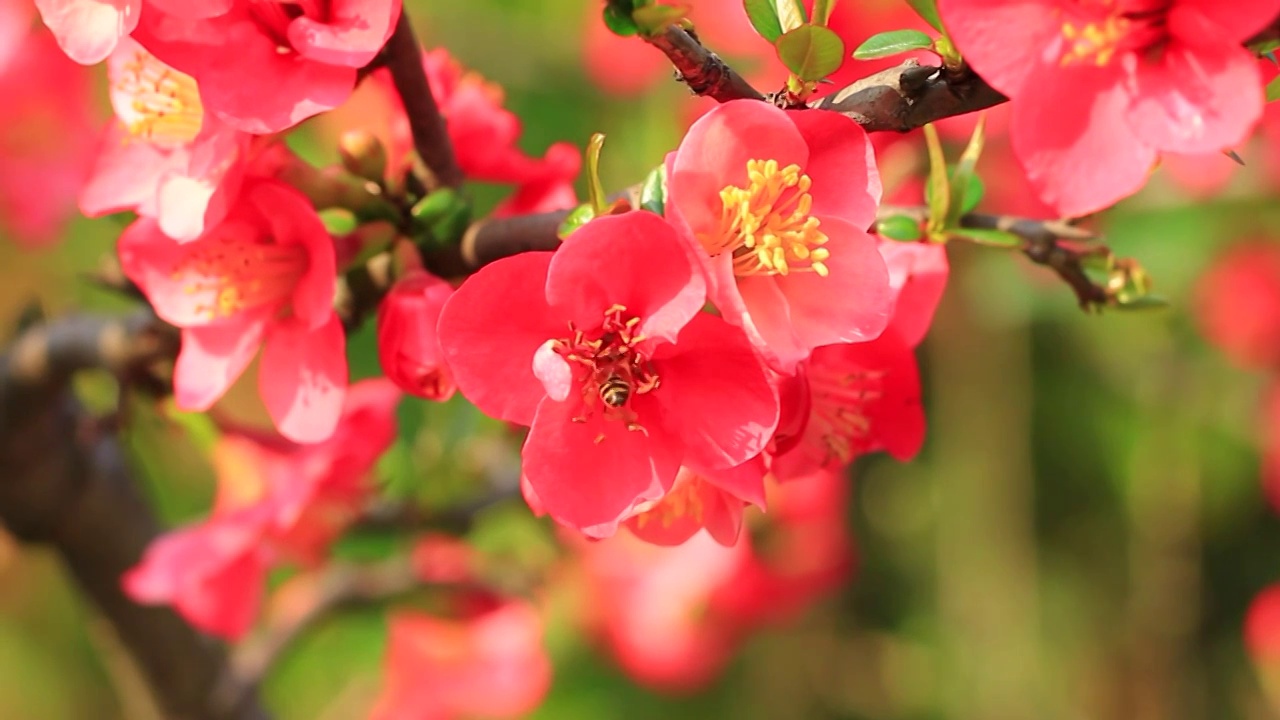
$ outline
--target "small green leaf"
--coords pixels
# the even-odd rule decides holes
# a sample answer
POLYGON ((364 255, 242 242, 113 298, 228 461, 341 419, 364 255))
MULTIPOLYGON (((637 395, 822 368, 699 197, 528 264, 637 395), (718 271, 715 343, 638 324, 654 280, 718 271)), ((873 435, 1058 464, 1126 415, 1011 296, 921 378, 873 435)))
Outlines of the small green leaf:
POLYGON ((940 32, 945 32, 938 13, 935 0, 907 0, 908 4, 914 9, 916 13, 930 25, 940 32))
POLYGON ((868 60, 887 57, 907 52, 931 48, 934 40, 927 34, 918 30, 904 29, 879 33, 869 38, 853 52, 853 59, 868 60))
POLYGON ((959 217, 973 211, 981 201, 985 193, 985 184, 981 177, 975 174, 971 177, 966 185, 964 195, 961 199, 960 206, 959 217))
POLYGON ((772 44, 782 33, 782 28, 775 9, 773 0, 744 0, 744 8, 753 27, 760 36, 772 44))
POLYGON ((931 124, 925 124, 924 130, 930 166, 926 187, 926 200, 930 211, 927 229, 930 237, 941 235, 946 227, 945 223, 950 205, 950 183, 948 170, 940 141, 935 127, 931 124))
POLYGON ((639 27, 631 16, 632 8, 622 6, 630 3, 618 3, 610 2, 604 9, 603 16, 604 22, 610 31, 619 36, 626 37, 637 35, 639 31, 639 27))
POLYGON ((776 16, 779 20, 780 26, 784 34, 798 28, 807 23, 808 19, 803 3, 799 0, 772 0, 776 16))
POLYGON ((666 168, 664 164, 653 169, 646 177, 641 187, 640 194, 640 208, 654 213, 661 216, 665 213, 666 175, 666 168))
POLYGON ((1170 307, 1170 302, 1166 299, 1160 296, 1150 295, 1143 295, 1132 299, 1118 303, 1114 307, 1119 310, 1132 311, 1162 310, 1170 307))
MULTIPOLYGON (((951 196, 948 213, 944 227, 948 228, 955 227, 963 213, 969 211, 965 207, 967 201, 970 197, 969 186, 975 175, 975 168, 984 146, 985 114, 980 116, 973 133, 955 168, 951 174, 951 196)), ((974 205, 980 200, 981 194, 974 201, 974 205)))
POLYGON ((597 213, 603 213, 608 203, 599 173, 599 158, 605 138, 604 133, 595 133, 590 137, 585 153, 586 177, 589 202, 597 213))
POLYGON ((919 240, 922 236, 920 223, 917 219, 904 215, 895 215, 878 220, 873 231, 882 237, 898 241, 910 242, 919 240))
POLYGON ((1025 245, 1025 241, 1019 236, 1005 230, 978 228, 957 228, 947 232, 952 237, 962 239, 984 246, 1012 249, 1020 249, 1025 245))
POLYGON ((571 234, 590 221, 596 216, 595 210, 589 203, 585 203, 574 208, 566 217, 562 222, 557 230, 557 234, 562 240, 568 238, 571 234))
POLYGON ((334 207, 318 211, 319 216, 326 230, 330 235, 339 236, 346 236, 355 230, 359 223, 354 213, 350 209, 334 207))
POLYGON ((802 25, 780 36, 775 45, 779 58, 790 71, 801 80, 809 82, 819 81, 839 69, 844 57, 844 45, 839 36, 828 28, 812 25, 802 25))
POLYGON ((1280 98, 1280 75, 1265 85, 1265 100, 1269 103, 1274 101, 1280 98))
POLYGON ((651 36, 661 33, 669 26, 682 20, 687 14, 689 9, 687 5, 650 5, 638 8, 632 13, 632 18, 642 35, 651 36))
POLYGON ((814 0, 812 22, 817 25, 826 26, 829 24, 829 20, 837 0, 814 0))

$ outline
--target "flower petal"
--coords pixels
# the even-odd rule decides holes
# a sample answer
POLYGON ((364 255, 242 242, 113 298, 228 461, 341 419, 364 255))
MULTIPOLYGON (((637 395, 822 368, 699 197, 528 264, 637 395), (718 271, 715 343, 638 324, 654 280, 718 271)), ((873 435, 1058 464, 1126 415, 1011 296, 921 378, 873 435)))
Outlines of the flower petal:
POLYGON ((849 117, 834 111, 791 111, 789 115, 809 147, 810 156, 802 171, 812 179, 812 215, 839 217, 859 227, 869 227, 874 223, 882 189, 871 142, 866 132, 849 117))
POLYGON ((126 36, 134 30, 141 14, 142 0, 36 0, 35 4, 45 24, 53 33, 59 45, 72 60, 85 65, 95 64, 105 59, 114 49, 120 38, 126 36))
POLYGON ((263 315, 248 315, 234 323, 186 328, 182 332, 182 344, 174 369, 175 399, 179 408, 192 411, 204 411, 220 398, 239 377, 257 352, 265 331, 266 319, 263 315))
MULTIPOLYGON (((972 68, 993 87, 1006 95, 1018 96, 1039 68, 1036 58, 1055 60, 1063 28, 1061 12, 1055 12, 1045 0, 937 0, 938 11, 951 38, 972 68)), ((1055 108, 1060 112, 1063 106, 1055 108)))
POLYGON ((1227 39, 1237 44, 1242 42, 1263 29, 1280 14, 1280 0, 1234 0, 1230 3, 1219 0, 1178 0, 1171 10, 1171 15, 1186 10, 1194 10, 1208 19, 1222 31, 1227 39))
POLYGON ((327 323, 315 330, 291 318, 275 322, 271 327, 265 343, 259 375, 259 391, 277 429, 287 438, 299 443, 314 443, 327 439, 333 432, 341 415, 348 380, 344 330, 336 313, 332 313, 327 323))
POLYGON ((297 244, 306 250, 308 261, 306 272, 293 290, 292 307, 295 316, 311 328, 317 328, 328 322, 331 315, 335 290, 336 260, 333 240, 323 225, 309 201, 301 192, 281 182, 272 180, 259 180, 245 186, 243 195, 270 227, 270 234, 276 243, 283 246, 297 244))
POLYGON ((460 391, 484 413, 496 418, 525 425, 531 424, 539 403, 547 392, 533 370, 534 355, 547 339, 569 336, 568 320, 553 312, 546 300, 545 289, 552 252, 531 252, 499 260, 483 267, 457 289, 442 310, 438 330, 442 350, 460 391))

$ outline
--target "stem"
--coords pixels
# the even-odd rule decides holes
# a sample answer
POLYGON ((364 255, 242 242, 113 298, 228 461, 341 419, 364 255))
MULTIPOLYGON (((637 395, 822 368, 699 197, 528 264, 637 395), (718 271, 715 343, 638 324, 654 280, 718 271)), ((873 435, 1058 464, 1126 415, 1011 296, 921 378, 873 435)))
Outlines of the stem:
POLYGON ((414 33, 407 12, 402 10, 398 23, 384 50, 385 64, 389 70, 395 87, 401 98, 411 129, 415 150, 431 174, 434 185, 456 188, 462 184, 464 176, 457 162, 447 131, 447 126, 431 91, 422 61, 422 51, 414 33))

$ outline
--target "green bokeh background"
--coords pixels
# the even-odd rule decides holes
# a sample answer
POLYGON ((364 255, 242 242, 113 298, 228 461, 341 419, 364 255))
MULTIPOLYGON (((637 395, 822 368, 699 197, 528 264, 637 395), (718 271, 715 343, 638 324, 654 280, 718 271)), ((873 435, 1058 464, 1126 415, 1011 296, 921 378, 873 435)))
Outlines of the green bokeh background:
MULTIPOLYGON (((557 667, 551 695, 534 717, 550 720, 693 718, 913 720, 1261 718, 1272 717, 1241 643, 1242 617, 1253 594, 1280 576, 1280 525, 1262 498, 1259 483, 1257 403, 1266 378, 1235 369, 1199 337, 1190 316, 1193 282, 1209 260, 1235 240, 1278 236, 1280 209, 1255 168, 1246 167, 1218 199, 1191 201, 1158 172, 1149 188, 1099 220, 1113 250, 1141 260, 1173 307, 1163 312, 1091 315, 1078 311, 1068 289, 1045 272, 998 250, 955 248, 953 279, 935 326, 920 353, 930 428, 925 451, 910 465, 875 456, 858 462, 850 522, 857 530, 859 562, 854 582, 792 625, 754 637, 713 687, 693 697, 662 698, 635 687, 566 622, 553 625, 547 639, 557 667)), ((582 144, 596 130, 609 135, 602 176, 608 188, 632 184, 678 142, 684 89, 672 82, 636 99, 603 96, 582 74, 581 29, 593 0, 406 0, 425 43, 446 45, 462 62, 506 88, 508 106, 525 120, 522 148, 538 154, 556 139, 582 144)), ((154 716, 105 624, 75 594, 54 556, 7 542, 0 546, 0 717, 9 720, 144 720, 154 716)), ((385 636, 383 608, 345 611, 308 633, 268 682, 266 700, 282 720, 361 718, 377 691, 385 636)), ((8 318, 35 297, 50 314, 126 306, 80 280, 111 247, 124 219, 74 220, 58 248, 34 254, 0 241, 0 301, 8 318)), ((405 438, 381 468, 393 491, 444 497, 472 428, 491 428, 461 401, 441 408, 411 401, 401 409, 405 438)), ((175 523, 197 518, 209 505, 214 487, 197 439, 142 411, 129 435, 141 475, 165 517, 175 523)), ((546 531, 517 506, 489 522, 490 543, 540 542, 546 531)), ((370 332, 351 344, 357 374, 376 372, 370 332)), ((295 144, 314 159, 326 157, 304 132, 295 144)), ((106 383, 89 378, 85 395, 102 400, 106 383)), ((344 553, 380 552, 378 547, 345 547, 344 553)))

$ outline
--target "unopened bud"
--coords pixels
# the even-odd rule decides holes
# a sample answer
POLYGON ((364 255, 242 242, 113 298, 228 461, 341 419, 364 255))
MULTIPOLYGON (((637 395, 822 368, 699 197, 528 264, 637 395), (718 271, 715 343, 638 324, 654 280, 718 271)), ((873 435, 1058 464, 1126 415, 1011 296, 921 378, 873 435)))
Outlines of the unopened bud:
POLYGON ((381 141, 370 131, 361 129, 345 131, 339 138, 338 148, 342 163, 346 170, 356 176, 380 184, 385 176, 387 165, 387 152, 381 141))

